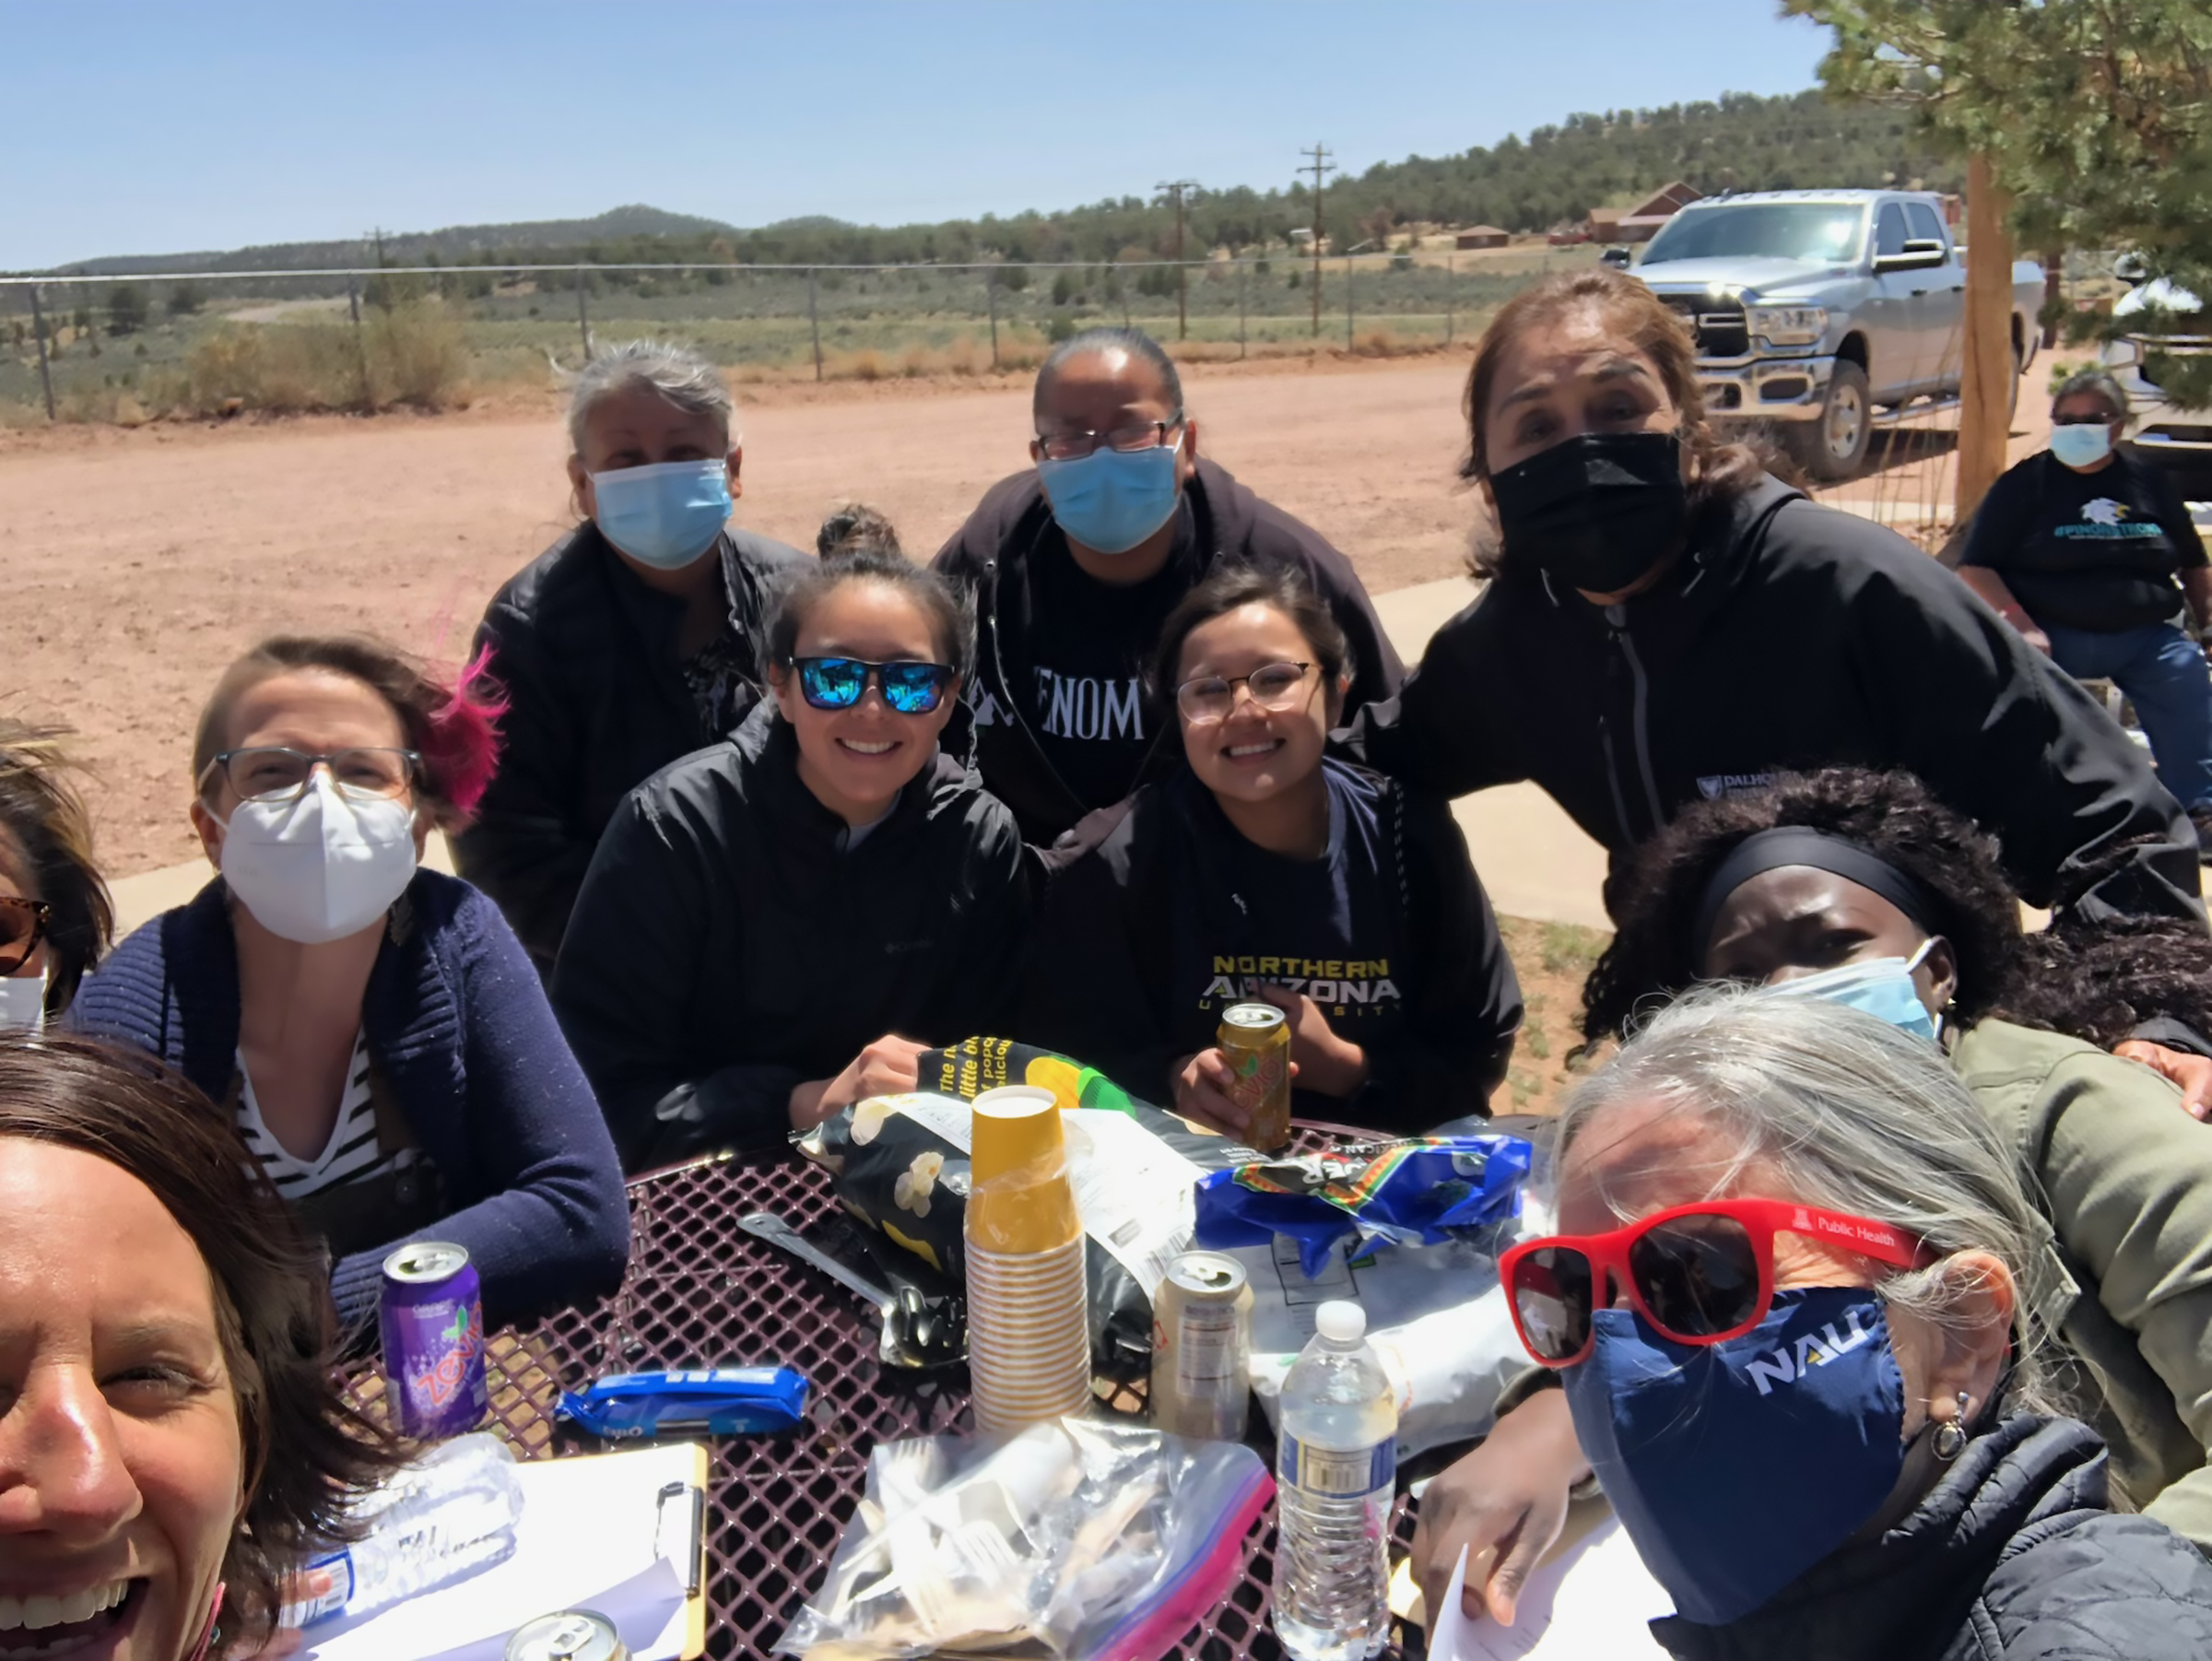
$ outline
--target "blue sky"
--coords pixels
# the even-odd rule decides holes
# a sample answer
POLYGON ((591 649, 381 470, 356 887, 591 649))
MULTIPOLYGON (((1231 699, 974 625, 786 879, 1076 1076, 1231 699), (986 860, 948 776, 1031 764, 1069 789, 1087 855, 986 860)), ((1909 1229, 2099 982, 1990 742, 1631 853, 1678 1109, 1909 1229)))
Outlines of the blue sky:
POLYGON ((7 79, 0 268, 36 268, 95 255, 194 251, 487 221, 580 217, 634 201, 750 226, 815 211, 879 224, 1073 205, 1187 175, 1214 185, 1288 183, 1302 147, 1323 139, 1349 168, 1487 144, 1574 112, 1810 87, 1827 31, 1777 16, 1773 0, 0 0, 7 79))

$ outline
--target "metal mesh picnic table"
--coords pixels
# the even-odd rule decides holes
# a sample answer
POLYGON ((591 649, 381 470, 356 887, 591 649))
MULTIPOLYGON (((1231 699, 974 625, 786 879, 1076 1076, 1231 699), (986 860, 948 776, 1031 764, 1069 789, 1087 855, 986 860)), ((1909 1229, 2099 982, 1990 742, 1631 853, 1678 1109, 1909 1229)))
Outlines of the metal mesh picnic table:
MULTIPOLYGON (((862 1493, 869 1455, 877 1442, 971 1430, 964 1370, 912 1374, 878 1365, 874 1314, 827 1278, 739 1230, 736 1219, 758 1210, 777 1211, 803 1232, 817 1233, 837 1210, 827 1173, 796 1159, 760 1162, 723 1158, 641 1177, 629 1184, 634 1229, 629 1266, 621 1290, 585 1311, 564 1311, 534 1326, 495 1334, 488 1348, 494 1427, 527 1459, 584 1450, 552 1420, 559 1392, 607 1373, 713 1365, 782 1364, 800 1370, 814 1384, 807 1425, 792 1435, 712 1439, 708 1513, 708 1655, 764 1657, 818 1583, 862 1493)), ((1191 1661, 1276 1661, 1283 1654, 1267 1621, 1276 1535, 1272 1508, 1247 1537, 1240 1580, 1229 1598, 1169 1654, 1191 1661)), ((1100 1399, 1109 1410, 1142 1411, 1142 1389, 1100 1382, 1100 1399)), ((1337 1139, 1326 1127, 1300 1126, 1299 1147, 1310 1150, 1337 1139)), ((1400 1547, 1411 1538, 1412 1513, 1401 1495, 1394 1520, 1400 1547)), ((372 1379, 362 1380, 364 1399, 379 1394, 372 1379)))

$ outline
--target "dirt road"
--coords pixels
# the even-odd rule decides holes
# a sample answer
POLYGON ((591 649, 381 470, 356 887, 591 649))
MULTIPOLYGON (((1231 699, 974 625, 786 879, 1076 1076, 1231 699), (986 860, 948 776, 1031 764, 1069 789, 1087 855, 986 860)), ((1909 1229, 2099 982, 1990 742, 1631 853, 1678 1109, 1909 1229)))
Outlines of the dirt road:
MULTIPOLYGON (((8 577, 0 619, 1 713, 71 725, 100 776, 93 791, 103 859, 118 877, 195 855, 184 819, 191 723, 221 665, 271 630, 374 630, 438 659, 457 659, 489 594, 570 524, 558 403, 551 394, 453 417, 313 419, 263 425, 0 434, 0 564, 8 577)), ((1453 475, 1464 439, 1457 406, 1466 358, 1457 354, 1382 365, 1193 367, 1186 387, 1204 451, 1347 549, 1376 593, 1457 571, 1476 510, 1453 475)), ((743 412, 746 457, 740 522, 805 547, 831 503, 856 497, 888 512, 915 554, 932 552, 990 482, 1025 465, 1028 387, 1025 381, 978 390, 889 385, 771 388, 743 412)), ((1852 494, 1905 501, 1924 493, 1901 473, 1852 494)))

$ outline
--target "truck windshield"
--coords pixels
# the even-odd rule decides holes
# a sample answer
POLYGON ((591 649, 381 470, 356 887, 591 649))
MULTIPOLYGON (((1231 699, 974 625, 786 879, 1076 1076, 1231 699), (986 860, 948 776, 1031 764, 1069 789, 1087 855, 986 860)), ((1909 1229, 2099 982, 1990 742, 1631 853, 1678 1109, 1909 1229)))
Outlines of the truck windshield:
POLYGON ((1865 209, 1852 204, 1746 204, 1695 207, 1677 214, 1659 230, 1647 248, 1641 264, 1700 258, 1736 256, 1779 257, 1824 264, 1850 264, 1857 260, 1865 209))

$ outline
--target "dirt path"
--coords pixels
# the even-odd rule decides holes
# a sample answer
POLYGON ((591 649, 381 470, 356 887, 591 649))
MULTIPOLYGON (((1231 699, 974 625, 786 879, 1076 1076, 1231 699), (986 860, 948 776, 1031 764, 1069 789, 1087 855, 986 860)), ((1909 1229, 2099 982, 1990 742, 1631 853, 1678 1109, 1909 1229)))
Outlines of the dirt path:
MULTIPOLYGON (((99 774, 93 792, 104 862, 119 877, 194 856, 184 818, 191 723, 221 665, 260 635, 281 630, 371 629, 436 658, 457 659, 490 592, 569 524, 558 399, 518 394, 458 416, 0 433, 0 554, 9 601, 0 611, 1 713, 70 725, 99 774)), ((1464 352, 1386 364, 1194 366, 1185 372, 1204 451, 1345 548, 1375 593, 1457 572, 1477 508, 1456 481, 1464 352)), ((917 555, 935 550, 989 483, 1026 464, 1027 378, 986 389, 890 383, 762 387, 747 398, 742 523, 805 547, 831 503, 858 497, 888 512, 917 555)), ((1904 511, 1948 477, 1948 445, 1936 442, 1842 495, 1904 511)), ((2041 443, 2041 422, 2023 419, 2016 456, 2041 443)))

